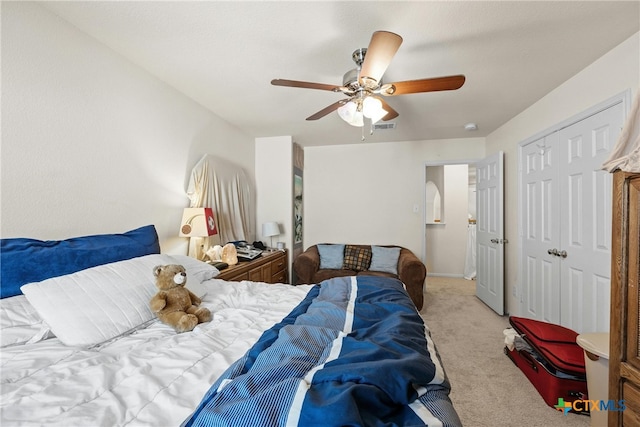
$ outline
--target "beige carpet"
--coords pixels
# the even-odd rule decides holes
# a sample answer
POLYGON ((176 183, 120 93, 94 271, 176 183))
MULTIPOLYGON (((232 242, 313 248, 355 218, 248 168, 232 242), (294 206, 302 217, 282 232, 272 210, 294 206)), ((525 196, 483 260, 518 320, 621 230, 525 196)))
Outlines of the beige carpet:
POLYGON ((547 405, 524 375, 503 352, 504 342, 503 330, 508 326, 508 316, 500 317, 475 296, 475 281, 427 276, 425 303, 421 313, 429 328, 452 386, 451 399, 465 427, 553 427, 557 426, 578 427, 589 427, 590 417, 570 413, 566 415, 547 405))

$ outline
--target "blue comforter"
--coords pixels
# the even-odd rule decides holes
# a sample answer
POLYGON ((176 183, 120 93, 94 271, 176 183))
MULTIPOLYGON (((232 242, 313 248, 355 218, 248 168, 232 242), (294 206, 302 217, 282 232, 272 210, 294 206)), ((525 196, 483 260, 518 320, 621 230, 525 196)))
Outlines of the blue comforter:
POLYGON ((387 278, 359 276, 329 279, 311 289, 305 300, 284 319, 265 333, 249 352, 229 368, 213 385, 185 426, 365 426, 400 425, 459 426, 460 422, 448 397, 449 385, 432 341, 420 317, 399 280, 387 278))

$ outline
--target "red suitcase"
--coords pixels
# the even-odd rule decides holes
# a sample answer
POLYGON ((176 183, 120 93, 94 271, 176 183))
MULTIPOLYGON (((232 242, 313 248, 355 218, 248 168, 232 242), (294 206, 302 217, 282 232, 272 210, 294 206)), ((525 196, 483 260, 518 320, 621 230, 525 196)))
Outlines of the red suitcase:
MULTIPOLYGON (((576 342, 577 333, 565 327, 545 322, 513 316, 508 319, 512 327, 532 349, 510 350, 505 346, 505 353, 525 375, 534 386, 549 406, 556 407, 562 398, 565 402, 573 402, 577 400, 588 400, 586 375, 583 349, 576 342)), ((588 412, 588 404, 575 404, 577 412, 588 412), (579 411, 583 406, 585 411, 579 411)))

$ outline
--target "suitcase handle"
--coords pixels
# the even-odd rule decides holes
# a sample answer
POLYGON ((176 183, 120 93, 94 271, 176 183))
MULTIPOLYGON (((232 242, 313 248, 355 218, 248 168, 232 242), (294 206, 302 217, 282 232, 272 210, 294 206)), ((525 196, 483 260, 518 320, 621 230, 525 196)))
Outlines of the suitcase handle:
POLYGON ((533 370, 537 372, 538 371, 538 367, 532 356, 527 351, 521 350, 519 353, 525 361, 533 370))

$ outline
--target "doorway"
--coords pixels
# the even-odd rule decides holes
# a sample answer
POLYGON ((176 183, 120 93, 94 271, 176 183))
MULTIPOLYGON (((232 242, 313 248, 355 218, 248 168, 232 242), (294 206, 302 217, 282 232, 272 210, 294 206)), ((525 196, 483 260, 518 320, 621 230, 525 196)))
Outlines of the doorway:
POLYGON ((455 161, 436 163, 425 163, 424 190, 425 204, 423 244, 424 261, 429 275, 435 276, 464 277, 466 272, 471 272, 471 278, 476 277, 476 295, 499 315, 504 315, 504 244, 508 242, 504 237, 504 153, 500 151, 484 159, 476 161, 455 161), (427 206, 427 189, 429 180, 438 188, 439 172, 438 166, 442 166, 442 186, 438 192, 430 191, 429 193, 439 195, 440 205, 440 212, 433 212, 434 222, 427 222, 427 208, 436 208, 435 200, 427 206), (476 213, 475 217, 470 211, 468 193, 473 191, 469 186, 469 165, 475 166, 475 199, 476 213), (456 203, 449 203, 446 188, 449 182, 457 183, 459 192, 467 192, 466 197, 460 197, 456 203), (463 265, 470 254, 475 268, 463 265), (465 180, 464 190, 460 190, 461 177, 465 180), (449 271, 437 271, 442 268, 454 269, 449 271), (459 233, 455 238, 452 232, 459 233), (476 233, 469 233, 473 229, 476 233), (472 234, 475 241, 471 241, 472 234))
MULTIPOLYGON (((423 238, 425 259, 423 261, 427 268, 428 275, 433 276, 475 279, 474 253, 469 255, 470 234, 475 226, 476 218, 476 176, 475 160, 457 162, 433 163, 425 163, 424 222, 425 226, 423 238)), ((474 250, 475 241, 472 246, 474 250)))

